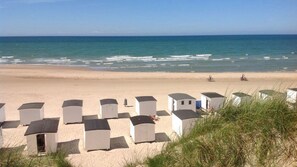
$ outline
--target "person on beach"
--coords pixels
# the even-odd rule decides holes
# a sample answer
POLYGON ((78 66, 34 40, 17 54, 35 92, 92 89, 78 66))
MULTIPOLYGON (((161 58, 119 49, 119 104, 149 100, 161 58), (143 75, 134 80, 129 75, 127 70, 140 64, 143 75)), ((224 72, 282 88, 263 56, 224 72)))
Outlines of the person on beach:
POLYGON ((213 82, 214 80, 212 76, 210 74, 208 80, 209 82, 213 82))
POLYGON ((244 74, 242 74, 241 79, 241 81, 247 81, 247 79, 244 74))

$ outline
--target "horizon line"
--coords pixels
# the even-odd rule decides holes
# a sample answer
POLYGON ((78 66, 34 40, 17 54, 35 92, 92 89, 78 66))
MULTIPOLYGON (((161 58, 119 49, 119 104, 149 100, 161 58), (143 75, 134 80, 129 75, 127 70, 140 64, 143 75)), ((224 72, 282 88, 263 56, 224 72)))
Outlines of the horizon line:
POLYGON ((280 33, 278 34, 204 34, 196 35, 198 34, 189 35, 185 35, 181 34, 173 35, 174 34, 170 35, 15 35, 1 36, 0 34, 0 37, 174 37, 181 36, 179 37, 196 36, 256 36, 263 35, 261 36, 284 35, 297 35, 297 32, 296 34, 292 34, 288 33, 289 34, 284 33, 280 33))

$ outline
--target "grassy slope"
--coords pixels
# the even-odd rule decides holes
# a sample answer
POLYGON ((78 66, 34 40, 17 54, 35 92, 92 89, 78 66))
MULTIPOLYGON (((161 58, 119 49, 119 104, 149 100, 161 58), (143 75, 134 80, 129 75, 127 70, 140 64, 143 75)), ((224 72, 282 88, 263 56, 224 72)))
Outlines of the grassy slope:
POLYGON ((23 154, 24 146, 20 146, 22 147, 8 148, 4 148, 0 149, 0 167, 38 167, 42 166, 55 167, 71 167, 72 165, 65 159, 66 155, 60 151, 59 152, 44 156, 39 156, 28 157, 24 155, 23 154))
POLYGON ((186 136, 181 137, 179 140, 169 143, 161 153, 152 158, 148 158, 143 162, 134 162, 125 164, 128 166, 135 166, 139 165, 159 167, 170 166, 281 166, 285 165, 289 166, 295 164, 294 158, 297 158, 297 145, 296 141, 297 131, 296 127, 297 123, 297 111, 294 109, 289 109, 284 99, 276 98, 273 100, 269 100, 265 102, 257 100, 242 105, 238 107, 234 107, 230 104, 226 105, 223 109, 220 110, 218 115, 198 120, 192 131, 186 136))

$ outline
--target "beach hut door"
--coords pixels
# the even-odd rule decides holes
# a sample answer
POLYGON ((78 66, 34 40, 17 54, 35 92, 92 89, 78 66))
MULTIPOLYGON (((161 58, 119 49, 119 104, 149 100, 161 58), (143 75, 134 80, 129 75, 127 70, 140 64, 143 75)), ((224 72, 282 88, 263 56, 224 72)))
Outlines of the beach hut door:
POLYGON ((172 106, 172 111, 176 110, 174 109, 175 103, 175 102, 173 99, 172 106))
POLYGON ((45 152, 45 135, 43 134, 39 134, 35 137, 37 138, 37 148, 38 152, 45 152))
POLYGON ((209 100, 206 100, 206 109, 209 109, 209 100))

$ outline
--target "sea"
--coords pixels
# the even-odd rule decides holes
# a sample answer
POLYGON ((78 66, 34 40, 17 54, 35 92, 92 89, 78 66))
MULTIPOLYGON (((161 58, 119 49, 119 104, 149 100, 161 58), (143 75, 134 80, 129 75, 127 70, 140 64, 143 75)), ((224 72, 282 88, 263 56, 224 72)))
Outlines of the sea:
POLYGON ((55 37, 51 36, 33 37, 0 37, 0 64, 22 64, 45 65, 70 66, 86 67, 96 70, 139 72, 264 72, 287 71, 297 72, 297 35, 220 35, 216 36, 151 36, 93 37, 87 36, 65 37, 61 36, 55 37))

